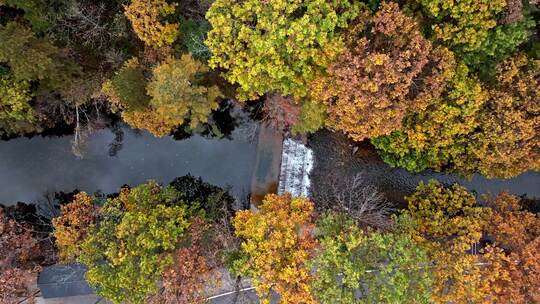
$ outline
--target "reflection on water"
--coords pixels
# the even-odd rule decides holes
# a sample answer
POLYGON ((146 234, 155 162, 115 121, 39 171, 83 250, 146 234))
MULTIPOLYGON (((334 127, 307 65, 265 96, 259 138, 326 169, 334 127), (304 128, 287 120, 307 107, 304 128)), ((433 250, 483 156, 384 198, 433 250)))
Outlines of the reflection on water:
POLYGON ((241 127, 235 129, 228 138, 211 138, 195 135, 179 142, 172 137, 156 138, 144 131, 133 130, 123 125, 121 129, 101 130, 90 136, 84 158, 80 160, 71 153, 71 136, 47 138, 39 137, 14 139, 0 142, 0 203, 11 205, 18 201, 34 202, 47 192, 80 190, 90 192, 100 190, 106 193, 115 192, 124 184, 135 185, 152 178, 163 183, 168 183, 175 177, 189 174, 202 177, 206 182, 225 187, 229 185, 236 196, 244 196, 248 193, 256 154, 256 144, 246 137, 245 127, 249 128, 253 121, 243 121, 241 127))
POLYGON ((416 174, 411 173, 399 168, 392 168, 381 160, 371 145, 362 143, 357 152, 353 155, 352 143, 343 135, 325 131, 321 131, 311 137, 309 145, 314 149, 316 161, 315 167, 312 173, 312 184, 314 188, 327 177, 329 172, 336 172, 341 175, 351 176, 360 171, 368 182, 377 186, 380 191, 384 192, 388 199, 398 203, 403 202, 403 196, 413 192, 420 180, 427 181, 432 178, 436 179, 445 184, 459 183, 479 196, 486 193, 496 194, 505 190, 517 195, 526 195, 531 198, 540 198, 540 172, 529 171, 514 178, 505 180, 495 179, 487 179, 477 174, 469 180, 450 175, 428 171, 416 174))

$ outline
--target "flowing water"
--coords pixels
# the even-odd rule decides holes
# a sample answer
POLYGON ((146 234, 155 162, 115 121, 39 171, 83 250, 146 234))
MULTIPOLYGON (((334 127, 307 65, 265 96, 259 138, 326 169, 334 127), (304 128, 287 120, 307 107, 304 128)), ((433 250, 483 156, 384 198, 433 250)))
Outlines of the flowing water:
POLYGON ((455 183, 461 184, 481 198, 482 194, 497 194, 502 191, 507 191, 516 195, 524 195, 530 198, 540 199, 540 172, 529 171, 510 179, 487 179, 476 173, 470 180, 452 175, 428 171, 415 174, 399 168, 392 168, 381 160, 374 149, 370 144, 360 144, 356 153, 353 154, 353 143, 343 135, 325 131, 321 131, 311 137, 309 145, 315 152, 315 166, 311 175, 313 187, 323 184, 331 172, 343 177, 361 173, 365 182, 375 186, 391 200, 399 204, 403 203, 403 197, 412 193, 419 182, 431 179, 436 179, 447 185, 455 183))
POLYGON ((104 129, 96 132, 89 136, 83 159, 77 158, 71 151, 71 142, 74 136, 18 138, 0 142, 0 204, 11 205, 19 201, 31 203, 43 198, 44 194, 59 191, 69 192, 76 189, 92 193, 99 190, 105 193, 116 192, 123 184, 136 185, 150 179, 163 183, 168 183, 175 177, 189 174, 202 177, 204 181, 224 187, 231 187, 232 192, 238 197, 244 197, 248 194, 256 155, 256 144, 249 133, 254 123, 243 114, 237 127, 228 138, 212 138, 195 135, 178 141, 171 137, 157 138, 144 131, 133 130, 124 125, 116 129, 104 129))

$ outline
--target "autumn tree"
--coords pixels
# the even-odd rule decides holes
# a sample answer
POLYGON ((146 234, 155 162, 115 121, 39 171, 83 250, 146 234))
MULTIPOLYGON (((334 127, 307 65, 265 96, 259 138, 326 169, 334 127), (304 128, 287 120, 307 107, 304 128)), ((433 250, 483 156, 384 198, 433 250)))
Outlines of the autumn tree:
POLYGON ((218 106, 217 99, 221 94, 217 86, 207 87, 204 86, 204 75, 209 69, 202 63, 193 59, 190 55, 184 55, 179 59, 170 58, 156 67, 153 71, 153 77, 148 86, 148 92, 151 97, 150 105, 152 106, 165 116, 169 115, 181 119, 188 119, 192 129, 201 123, 206 122, 211 111, 217 109, 218 106))
POLYGON ((33 110, 30 104, 32 98, 32 94, 30 90, 30 82, 26 80, 16 80, 11 74, 3 74, 0 70, 0 133, 17 133, 19 128, 18 127, 18 122, 30 122, 34 119, 33 110))
POLYGON ((125 62, 124 64, 115 74, 110 80, 105 81, 102 87, 102 91, 112 102, 115 106, 125 111, 131 111, 144 110, 149 103, 150 97, 147 95, 146 88, 148 82, 144 74, 144 69, 137 58, 132 58, 125 62))
POLYGON ((0 62, 8 66, 14 78, 17 80, 39 81, 40 88, 44 90, 58 90, 69 85, 73 78, 80 74, 80 68, 69 57, 56 47, 45 37, 38 37, 28 28, 15 22, 9 22, 5 25, 0 25, 0 41, 4 41, 0 46, 0 62))
POLYGON ((496 79, 490 92, 490 99, 480 115, 480 126, 482 130, 477 138, 482 147, 476 150, 479 158, 479 171, 485 176, 490 177, 509 178, 531 169, 540 171, 540 96, 538 90, 540 86, 540 61, 529 58, 523 54, 517 54, 501 64, 497 69, 496 79))
POLYGON ((515 52, 518 47, 529 39, 536 25, 534 20, 528 16, 514 22, 501 24, 489 31, 485 39, 477 50, 468 52, 460 55, 464 63, 474 70, 478 70, 480 75, 485 78, 490 78, 495 70, 496 65, 509 57, 515 52))
POLYGON ((278 94, 268 94, 265 99, 263 109, 264 119, 268 124, 277 130, 282 132, 290 130, 291 127, 297 123, 300 115, 300 107, 293 102, 292 98, 285 97, 278 94))
POLYGON ((35 278, 39 269, 39 263, 36 263, 35 259, 40 256, 40 248, 38 240, 33 236, 30 229, 8 218, 5 214, 3 209, 0 209, 0 303, 18 303, 19 297, 28 295, 30 286, 35 278))
POLYGON ((450 65, 445 75, 446 82, 443 86, 444 90, 443 94, 438 98, 432 99, 426 109, 422 111, 412 111, 405 117, 402 128, 388 135, 375 138, 372 141, 384 161, 393 166, 403 167, 412 172, 419 172, 429 168, 439 171, 444 169, 466 175, 474 173, 477 169, 474 142, 472 138, 480 124, 478 116, 489 96, 479 80, 472 75, 466 65, 460 63, 456 64, 451 53, 447 53, 446 62, 450 65))
POLYGON ((50 73, 56 69, 52 57, 59 50, 44 38, 37 38, 31 30, 14 22, 10 22, 5 25, 0 25, 0 41, 4 41, 0 46, 0 63, 4 63, 9 66, 14 76, 17 80, 42 80, 50 76, 50 73))
POLYGON ((396 2, 383 2, 373 17, 366 13, 360 19, 359 23, 352 27, 347 34, 347 47, 328 68, 328 75, 314 81, 312 99, 325 101, 328 105, 328 126, 346 133, 355 140, 360 141, 364 139, 388 134, 399 128, 407 110, 425 108, 427 94, 437 96, 440 88, 439 81, 431 78, 439 76, 432 73, 436 71, 436 58, 431 55, 431 44, 422 35, 415 21, 403 13, 396 2))
POLYGON ((321 303, 352 304, 359 303, 429 303, 431 282, 427 252, 418 245, 408 236, 391 232, 383 233, 370 230, 363 231, 344 215, 334 214, 328 214, 320 220, 318 227, 320 247, 313 261, 314 276, 313 285, 314 294, 321 303))
POLYGON ((191 212, 179 198, 179 193, 171 187, 162 188, 156 183, 151 181, 131 189, 123 188, 117 198, 109 198, 100 210, 97 223, 90 227, 82 244, 79 260, 87 266, 86 280, 97 289, 98 294, 116 303, 121 303, 127 301, 131 303, 144 303, 147 297, 158 292, 157 280, 161 279, 163 270, 174 262, 170 255, 177 247, 189 226, 188 218, 191 212))
POLYGON ((268 92, 276 92, 286 96, 300 97, 306 96, 309 90, 307 84, 331 62, 344 48, 340 33, 358 13, 359 5, 346 0, 331 1, 321 0, 299 0, 289 1, 275 0, 265 1, 251 0, 233 3, 227 0, 216 0, 205 15, 212 27, 206 42, 213 55, 209 61, 210 67, 226 69, 224 76, 230 83, 239 85, 237 97, 241 100, 254 99, 268 92))
POLYGON ((494 244, 486 249, 484 255, 487 265, 484 276, 491 286, 494 297, 495 303, 535 303, 540 301, 540 216, 525 209, 525 205, 520 198, 503 192, 496 197, 489 200, 489 206, 493 208, 493 214, 490 220, 490 224, 486 227, 488 234, 494 238, 494 244))
POLYGON ((219 264, 219 253, 222 249, 213 237, 212 225, 201 218, 197 217, 192 219, 188 231, 188 237, 186 246, 178 249, 172 254, 173 263, 163 270, 163 292, 157 297, 167 303, 173 304, 180 303, 207 303, 206 298, 208 288, 217 286, 219 273, 217 267, 219 264))
POLYGON ((431 27, 433 39, 442 43, 458 53, 462 53, 472 51, 479 49, 488 36, 489 30, 496 26, 498 14, 502 12, 506 6, 506 0, 498 0, 494 1, 486 0, 462 1, 438 0, 417 0, 431 27))
POLYGON ((490 212, 489 208, 477 207, 475 197, 463 187, 456 184, 447 188, 434 180, 426 184, 421 182, 413 195, 406 197, 408 208, 402 211, 397 220, 403 232, 407 234, 426 251, 433 265, 431 272, 433 283, 431 301, 435 303, 446 303, 450 302, 459 303, 478 303, 486 300, 490 294, 490 287, 483 281, 479 257, 468 253, 472 245, 479 242, 483 230, 486 226, 490 212))
POLYGON ((163 0, 132 0, 130 4, 124 7, 126 16, 130 21, 133 27, 133 29, 140 39, 150 46, 158 48, 164 46, 172 44, 178 35, 179 26, 176 22, 171 24, 163 20, 168 16, 174 14, 175 10, 176 4, 170 4, 163 0))
POLYGON ((313 204, 305 198, 292 198, 290 194, 280 195, 268 194, 264 199, 257 212, 248 210, 238 212, 233 221, 236 235, 242 239, 240 258, 234 262, 234 269, 239 273, 250 277, 257 292, 263 303, 269 303, 272 290, 281 296, 281 303, 317 303, 311 293, 310 280, 310 270, 307 265, 308 260, 316 243, 312 234, 313 225, 312 220, 313 204))
POLYGON ((184 55, 179 59, 169 58, 154 68, 152 78, 147 85, 147 92, 150 97, 149 105, 145 109, 132 111, 125 111, 122 115, 126 122, 134 127, 147 129, 157 136, 166 136, 176 127, 186 123, 190 129, 194 129, 202 123, 206 123, 211 112, 219 107, 217 99, 222 96, 217 86, 206 87, 204 84, 205 80, 205 74, 209 69, 202 63, 193 59, 190 55, 184 55))
POLYGON ((303 99, 300 107, 300 111, 298 121, 293 125, 291 130, 293 134, 304 134, 316 132, 318 130, 323 127, 327 119, 327 107, 325 103, 315 102, 308 98, 303 99))
POLYGON ((96 222, 97 210, 94 204, 94 198, 84 192, 80 192, 74 197, 73 201, 65 205, 61 206, 61 215, 51 221, 54 228, 54 236, 59 255, 60 260, 64 262, 71 262, 76 260, 81 253, 81 245, 88 233, 88 229, 96 222))

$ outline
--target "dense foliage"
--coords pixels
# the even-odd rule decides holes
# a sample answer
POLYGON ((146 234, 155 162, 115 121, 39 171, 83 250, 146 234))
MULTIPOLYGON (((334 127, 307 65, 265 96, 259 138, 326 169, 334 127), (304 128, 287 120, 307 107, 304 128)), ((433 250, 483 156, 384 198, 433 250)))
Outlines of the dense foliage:
MULTIPOLYGON (((511 178, 529 170, 540 171, 540 42, 536 27, 540 17, 539 0, 404 0, 400 1, 306 0, 0 0, 0 137, 15 137, 69 127, 73 132, 73 150, 79 157, 87 135, 116 119, 160 137, 213 128, 221 99, 262 110, 251 113, 281 133, 300 137, 324 127, 347 135, 354 154, 360 141, 369 141, 386 164, 416 172, 432 169, 467 176, 478 173, 488 178, 511 178), (257 99, 258 104, 248 105, 243 102, 257 99)), ((0 210, 0 303, 15 303, 26 295, 39 267, 55 262, 81 262, 88 267, 87 279, 100 295, 115 303, 204 303, 226 267, 235 275, 248 277, 265 304, 276 294, 283 303, 540 303, 540 219, 527 200, 504 193, 480 201, 463 187, 435 182, 421 183, 406 200, 408 206, 397 212, 383 194, 357 177, 343 181, 329 174, 327 184, 311 190, 312 198, 268 194, 259 207, 238 211, 239 202, 226 191, 188 175, 163 186, 151 181, 104 197, 80 192, 61 205, 58 218, 40 223, 42 231, 0 210), (55 255, 46 251, 41 239, 57 246, 55 255)))
POLYGON ((322 218, 319 224, 319 232, 320 252, 313 261, 313 268, 315 272, 313 286, 314 293, 321 303, 429 303, 430 296, 431 282, 429 271, 425 268, 429 263, 426 251, 414 243, 410 237, 399 233, 383 233, 369 230, 364 232, 349 219, 342 215, 330 214, 322 218), (358 299, 358 293, 366 295, 358 299))
POLYGON ((82 138, 103 124, 102 115, 88 111, 120 112, 122 119, 135 128, 147 129, 156 136, 165 136, 177 130, 188 133, 204 127, 217 110, 218 98, 235 96, 239 102, 262 97, 265 119, 280 132, 301 136, 324 127, 345 133, 354 141, 371 140, 386 163, 415 172, 431 169, 468 176, 477 172, 491 178, 509 178, 528 170, 538 170, 537 92, 538 88, 538 36, 533 34, 539 17, 537 1, 473 0, 466 1, 432 0, 376 1, 324 0, 216 1, 160 0, 105 1, 60 0, 3 0, 0 8, 0 74, 2 95, 0 101, 0 134, 14 136, 41 131, 65 123, 75 128, 74 151, 78 151, 82 138))
POLYGON ((167 3, 165 0, 133 0, 130 4, 125 7, 125 15, 130 21, 133 27, 133 29, 140 39, 150 46, 155 47, 159 47, 173 43, 178 34, 178 24, 161 23, 161 19, 167 16, 167 15, 174 14, 176 5, 167 3))
POLYGON ((475 197, 463 187, 456 185, 447 188, 433 180, 426 184, 420 183, 413 195, 406 198, 409 204, 408 209, 402 211, 399 217, 399 221, 402 230, 425 249, 429 258, 435 264, 431 274, 433 278, 432 295, 432 302, 439 303, 456 302, 460 303, 473 302, 481 302, 487 299, 488 288, 481 279, 479 257, 467 253, 472 245, 479 242, 484 228, 487 224, 490 212, 488 208, 477 207, 475 197))
POLYGON ((39 269, 39 264, 35 260, 40 254, 40 244, 32 234, 30 229, 11 219, 6 216, 3 209, 0 209, 0 302, 5 303, 16 303, 20 297, 27 295, 36 273, 39 269))
POLYGON ((490 204, 493 208, 494 212, 487 230, 489 235, 495 238, 495 245, 486 249, 485 259, 489 262, 484 276, 489 279, 490 285, 498 303, 534 303, 540 301, 540 259, 538 259, 538 253, 540 249, 540 217, 538 213, 534 213, 527 210, 527 203, 507 193, 501 193, 495 198, 490 200, 490 204))
POLYGON ((131 189, 122 189, 119 196, 113 199, 108 199, 100 210, 99 215, 100 219, 98 223, 90 227, 87 236, 81 246, 81 253, 78 259, 88 267, 86 278, 89 283, 97 288, 99 294, 117 303, 128 301, 132 303, 143 303, 148 296, 159 291, 156 283, 165 267, 172 263, 171 257, 161 254, 174 251, 183 234, 189 226, 188 216, 190 211, 184 206, 183 202, 178 200, 179 193, 171 187, 162 189, 156 183, 150 182, 131 189))
POLYGON ((264 199, 259 212, 247 211, 239 211, 236 215, 233 222, 236 235, 242 239, 240 258, 233 263, 237 272, 251 277, 255 288, 263 303, 270 303, 272 296, 271 291, 277 292, 281 297, 281 303, 317 303, 311 292, 310 281, 310 271, 307 262, 316 243, 312 234, 313 224, 312 220, 313 204, 305 198, 292 198, 290 194, 280 196, 269 194, 264 199))
POLYGON ((401 126, 401 121, 408 109, 423 108, 427 94, 436 94, 436 82, 426 80, 418 86, 419 78, 432 78, 430 67, 432 63, 430 42, 423 37, 416 23, 402 12, 397 4, 392 2, 383 2, 377 12, 372 16, 360 16, 359 23, 351 27, 346 37, 348 42, 346 48, 328 68, 328 75, 314 82, 313 99, 327 101, 329 116, 328 125, 349 134, 355 141, 387 134, 401 126))
POLYGON ((52 223, 55 230, 55 239, 59 254, 60 260, 64 262, 73 262, 81 255, 81 243, 86 238, 89 229, 91 225, 95 224, 97 215, 97 211, 94 202, 94 198, 83 192, 76 194, 73 201, 61 207, 61 216, 53 219, 52 223))
POLYGON ((61 262, 81 262, 87 266, 86 280, 96 289, 97 293, 115 303, 204 303, 209 287, 216 285, 224 249, 236 247, 235 241, 231 241, 232 235, 227 232, 232 228, 229 219, 234 199, 223 189, 188 175, 173 180, 169 186, 164 187, 151 180, 133 188, 122 188, 119 193, 96 198, 83 192, 76 194, 70 202, 61 206, 60 215, 52 220, 57 250, 61 262))
POLYGON ((308 92, 308 84, 332 60, 344 49, 343 41, 338 35, 358 13, 358 4, 347 0, 330 1, 322 0, 296 0, 292 1, 274 0, 266 1, 250 0, 237 3, 226 0, 217 0, 211 6, 206 16, 212 27, 206 42, 213 55, 208 63, 213 68, 219 67, 227 70, 224 75, 229 82, 240 85, 237 97, 241 100, 252 99, 271 91, 298 97, 306 96, 308 92))

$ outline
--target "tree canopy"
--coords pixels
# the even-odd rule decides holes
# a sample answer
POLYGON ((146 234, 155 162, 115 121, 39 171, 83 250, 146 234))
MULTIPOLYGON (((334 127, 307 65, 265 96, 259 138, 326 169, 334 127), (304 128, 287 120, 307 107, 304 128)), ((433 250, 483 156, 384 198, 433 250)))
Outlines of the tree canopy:
POLYGON ((230 83, 239 85, 237 97, 241 100, 252 99, 272 91, 296 97, 306 96, 308 92, 308 83, 330 63, 344 48, 343 40, 338 36, 359 13, 359 5, 347 0, 330 1, 322 0, 295 0, 291 1, 275 0, 265 1, 251 0, 234 3, 228 0, 216 0, 205 15, 212 27, 206 42, 212 53, 209 63, 211 68, 225 68, 224 76, 230 83))
POLYGON ((342 304, 365 303, 429 303, 430 298, 431 280, 429 270, 425 267, 430 264, 426 252, 407 235, 391 232, 363 231, 344 215, 334 214, 328 214, 321 219, 318 226, 320 247, 312 265, 314 270, 313 290, 315 295, 321 303, 338 303, 342 304))
POLYGON ((239 211, 233 221, 236 235, 242 239, 240 250, 240 256, 234 263, 234 268, 240 273, 251 277, 255 288, 263 303, 270 303, 272 290, 280 295, 282 303, 317 303, 311 292, 310 281, 310 271, 307 262, 316 243, 312 234, 313 224, 313 204, 305 198, 292 198, 290 194, 280 196, 272 194, 268 194, 259 208, 259 212, 247 211, 239 211))
POLYGON ((163 269, 172 263, 172 257, 163 254, 172 252, 189 226, 190 211, 183 202, 178 200, 179 193, 171 187, 162 188, 154 182, 148 182, 132 189, 124 188, 116 198, 108 199, 100 210, 98 224, 91 225, 82 245, 79 260, 87 266, 86 280, 93 286, 97 288, 97 293, 116 303, 127 301, 134 303, 144 303, 146 298, 158 291, 157 281, 161 278, 163 269))

